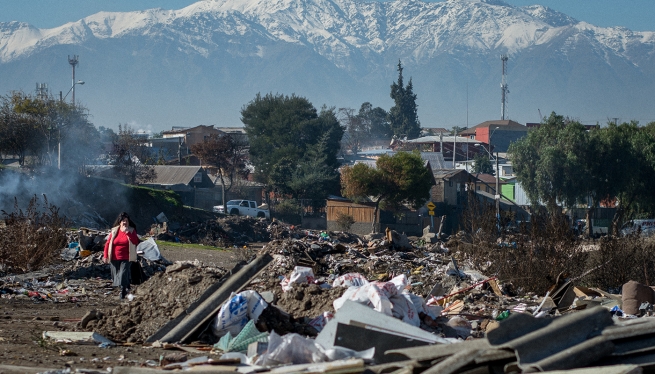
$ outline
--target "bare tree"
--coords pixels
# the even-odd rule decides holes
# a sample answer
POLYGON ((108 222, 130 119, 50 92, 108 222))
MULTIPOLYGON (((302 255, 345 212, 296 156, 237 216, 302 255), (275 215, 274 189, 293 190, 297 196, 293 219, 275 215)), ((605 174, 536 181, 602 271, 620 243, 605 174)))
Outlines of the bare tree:
POLYGON ((227 134, 217 135, 214 134, 203 140, 203 142, 196 144, 191 147, 192 152, 202 161, 204 165, 215 167, 218 172, 218 179, 222 187, 222 199, 225 211, 227 211, 225 195, 236 183, 236 181, 247 177, 249 173, 249 169, 247 168, 248 150, 246 142, 242 140, 227 134))
POLYGON ((149 147, 146 146, 146 139, 139 137, 133 129, 128 124, 124 125, 119 124, 119 131, 113 143, 113 149, 110 154, 110 164, 114 166, 115 170, 124 177, 125 182, 129 184, 134 184, 145 183, 154 179, 156 176, 154 168, 151 164, 152 160, 152 156, 149 147))

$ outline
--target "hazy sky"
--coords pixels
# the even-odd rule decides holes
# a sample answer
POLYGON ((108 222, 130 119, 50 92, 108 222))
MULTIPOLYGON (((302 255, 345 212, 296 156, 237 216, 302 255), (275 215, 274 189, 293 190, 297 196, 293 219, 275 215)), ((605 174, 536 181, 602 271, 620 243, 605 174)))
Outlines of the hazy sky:
MULTIPOLYGON (((61 25, 67 22, 75 21, 100 11, 129 11, 153 8, 174 9, 179 9, 195 2, 195 0, 0 0, 0 22, 13 21, 20 21, 27 22, 39 28, 49 28, 61 25)), ((509 4, 521 6, 526 5, 540 4, 564 13, 577 19, 602 27, 615 26, 623 26, 635 31, 655 31, 655 0, 504 0, 509 4)))

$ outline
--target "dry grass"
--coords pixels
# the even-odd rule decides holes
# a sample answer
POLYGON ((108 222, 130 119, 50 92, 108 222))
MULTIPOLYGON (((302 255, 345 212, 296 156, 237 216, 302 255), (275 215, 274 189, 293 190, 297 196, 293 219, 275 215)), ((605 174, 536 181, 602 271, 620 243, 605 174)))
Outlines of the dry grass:
MULTIPOLYGON (((467 258, 478 268, 490 276, 495 275, 505 282, 510 282, 518 291, 543 293, 561 277, 572 279, 578 284, 618 293, 624 283, 632 280, 648 285, 655 285, 655 238, 644 238, 636 236, 618 237, 606 237, 592 242, 582 240, 574 235, 567 220, 562 216, 556 219, 544 213, 533 214, 530 228, 523 227, 519 232, 498 231, 496 222, 495 207, 488 204, 478 203, 474 201, 464 213, 461 226, 466 234, 461 240, 462 244, 457 247, 461 255, 467 258)), ((509 217, 502 217, 501 221, 505 220, 509 217)))
POLYGON ((48 203, 47 199, 44 194, 42 207, 36 196, 32 198, 25 211, 19 208, 16 200, 14 207, 14 211, 10 213, 2 211, 6 226, 0 229, 0 267, 2 272, 9 273, 27 272, 37 270, 53 263, 59 258, 61 251, 67 244, 66 229, 68 221, 64 217, 59 215, 59 209, 55 206, 48 203))
MULTIPOLYGON (((532 214, 530 227, 522 227, 518 230, 513 231, 497 229, 495 206, 472 199, 468 210, 463 213, 462 227, 467 234, 462 241, 471 244, 458 246, 460 253, 488 275, 495 275, 505 282, 510 283, 520 292, 535 292, 543 294, 561 276, 573 278, 584 274, 588 267, 589 253, 584 251, 580 241, 573 234, 564 218, 555 219, 545 214, 532 214)), ((510 217, 502 216, 500 226, 504 227, 510 217)))

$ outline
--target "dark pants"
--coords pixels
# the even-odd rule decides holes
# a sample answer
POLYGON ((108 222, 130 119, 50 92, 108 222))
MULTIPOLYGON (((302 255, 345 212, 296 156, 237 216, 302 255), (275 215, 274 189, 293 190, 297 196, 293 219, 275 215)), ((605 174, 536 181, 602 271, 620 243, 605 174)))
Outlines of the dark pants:
POLYGON ((126 260, 111 260, 110 265, 113 281, 113 286, 117 287, 121 287, 121 289, 126 289, 130 288, 131 280, 131 263, 126 260))

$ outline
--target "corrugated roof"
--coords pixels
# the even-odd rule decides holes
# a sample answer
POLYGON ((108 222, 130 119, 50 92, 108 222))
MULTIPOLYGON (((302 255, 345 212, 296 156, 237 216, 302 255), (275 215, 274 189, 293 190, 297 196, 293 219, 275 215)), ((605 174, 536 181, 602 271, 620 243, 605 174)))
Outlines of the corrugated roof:
POLYGON ((421 152, 421 158, 424 160, 429 161, 433 172, 436 170, 444 169, 446 168, 445 163, 442 152, 421 152))
POLYGON ((485 183, 495 184, 496 182, 496 178, 494 175, 483 173, 476 173, 471 175, 475 176, 474 177, 481 181, 485 183))
POLYGON ((405 141, 403 142, 408 143, 437 143, 441 141, 445 143, 454 143, 455 141, 458 143, 480 143, 480 141, 475 139, 471 139, 467 137, 457 136, 458 137, 452 136, 426 136, 422 137, 405 141))
POLYGON ((148 184, 173 185, 181 184, 186 185, 190 183, 198 172, 201 170, 201 166, 172 166, 158 165, 154 167, 156 175, 154 180, 148 182, 148 184))
POLYGON ((465 172, 467 171, 463 169, 444 169, 440 170, 433 170, 433 173, 436 179, 445 179, 447 180, 460 173, 465 172))

